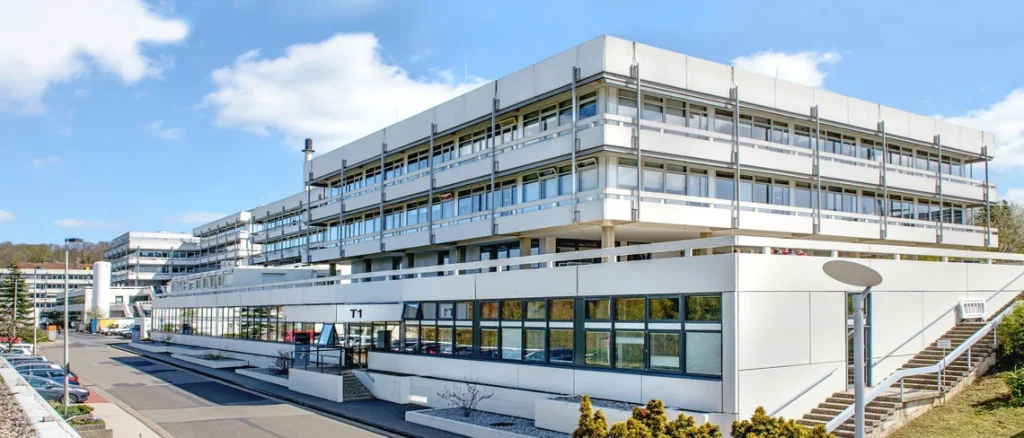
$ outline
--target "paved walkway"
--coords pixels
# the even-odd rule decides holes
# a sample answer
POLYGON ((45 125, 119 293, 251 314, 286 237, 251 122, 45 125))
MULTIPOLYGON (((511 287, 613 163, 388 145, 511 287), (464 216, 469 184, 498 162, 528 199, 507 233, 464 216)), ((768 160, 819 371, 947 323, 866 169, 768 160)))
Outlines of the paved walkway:
POLYGON ((93 407, 93 415, 104 420, 107 424, 107 428, 114 431, 114 438, 161 438, 161 436, 134 417, 115 404, 107 402, 102 402, 94 403, 90 402, 89 405, 93 407))
POLYGON ((176 359, 167 354, 153 353, 133 348, 127 343, 110 345, 115 347, 203 375, 241 386, 247 389, 289 401, 311 409, 369 425, 393 433, 404 436, 431 438, 455 438, 463 436, 405 421, 405 412, 425 409, 419 406, 398 404, 375 399, 340 403, 289 390, 288 388, 241 375, 231 370, 221 370, 209 368, 176 359))

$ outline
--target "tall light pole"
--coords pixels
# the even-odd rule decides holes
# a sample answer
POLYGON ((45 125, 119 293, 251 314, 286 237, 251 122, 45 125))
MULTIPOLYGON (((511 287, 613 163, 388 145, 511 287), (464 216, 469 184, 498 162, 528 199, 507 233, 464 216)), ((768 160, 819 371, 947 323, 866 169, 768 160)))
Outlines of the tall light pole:
POLYGON ((39 286, 39 278, 38 274, 39 266, 35 266, 34 271, 33 284, 34 288, 33 303, 34 323, 33 336, 33 354, 38 355, 37 343, 38 339, 39 317, 39 309, 37 305, 39 286))
POLYGON ((64 242, 65 250, 64 291, 64 330, 63 349, 64 361, 63 394, 64 415, 67 415, 69 408, 69 378, 70 372, 69 349, 69 285, 68 281, 69 271, 69 244, 83 242, 82 238, 65 238, 64 242))
POLYGON ((18 284, 22 278, 18 276, 13 279, 14 287, 14 292, 12 304, 12 329, 11 336, 9 340, 9 349, 13 348, 15 341, 17 326, 17 312, 18 284))
POLYGON ((854 381, 855 395, 854 434, 855 438, 865 438, 865 393, 864 326, 863 321, 864 317, 863 308, 864 300, 870 293, 872 287, 876 286, 882 282, 882 276, 872 268, 858 263, 842 260, 835 260, 824 263, 823 270, 830 278, 845 284, 865 288, 861 292, 852 294, 852 300, 854 311, 854 381))

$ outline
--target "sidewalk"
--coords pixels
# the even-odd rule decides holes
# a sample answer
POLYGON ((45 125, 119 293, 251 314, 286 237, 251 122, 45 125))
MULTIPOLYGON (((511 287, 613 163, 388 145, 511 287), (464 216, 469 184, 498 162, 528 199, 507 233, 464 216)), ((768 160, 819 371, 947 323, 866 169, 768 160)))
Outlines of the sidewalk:
POLYGON ((252 391, 288 401, 310 409, 349 420, 356 423, 360 423, 402 436, 430 438, 455 438, 463 436, 405 421, 405 412, 427 409, 419 406, 398 404, 375 399, 340 403, 292 391, 285 387, 240 375, 231 370, 221 370, 208 368, 176 359, 167 354, 151 353, 133 348, 128 344, 110 344, 112 347, 191 371, 198 374, 237 385, 252 391))
POLYGON ((148 427, 132 416, 115 404, 107 402, 101 402, 97 403, 86 403, 93 407, 93 415, 104 420, 107 424, 107 428, 114 431, 113 438, 160 438, 160 435, 154 432, 148 427))

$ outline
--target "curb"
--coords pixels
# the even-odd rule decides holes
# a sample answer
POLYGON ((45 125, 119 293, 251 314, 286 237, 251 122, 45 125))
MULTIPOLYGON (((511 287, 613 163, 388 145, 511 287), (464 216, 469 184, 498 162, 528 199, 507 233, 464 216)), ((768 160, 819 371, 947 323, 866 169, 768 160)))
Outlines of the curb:
MULTIPOLYGON (((317 412, 344 419, 349 422, 359 425, 366 426, 398 436, 412 438, 430 438, 421 435, 417 435, 393 428, 393 427, 370 422, 344 414, 328 410, 316 405, 312 404, 286 396, 255 388, 251 388, 247 386, 225 379, 213 374, 200 370, 186 368, 188 371, 219 381, 242 387, 247 390, 304 407, 317 412)), ((176 364, 162 358, 153 356, 148 352, 127 348, 120 344, 111 344, 110 347, 141 356, 179 368, 183 368, 176 364)))

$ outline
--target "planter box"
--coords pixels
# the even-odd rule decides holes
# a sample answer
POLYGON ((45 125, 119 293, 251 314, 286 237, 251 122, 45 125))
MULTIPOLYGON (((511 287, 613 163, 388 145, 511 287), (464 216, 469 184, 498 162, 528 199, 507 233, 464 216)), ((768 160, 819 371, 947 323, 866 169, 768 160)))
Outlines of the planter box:
POLYGON ((138 349, 152 353, 168 353, 168 344, 156 343, 139 342, 137 343, 131 343, 130 346, 138 349))
POLYGON ((241 375, 281 386, 288 387, 289 385, 289 379, 287 375, 271 375, 249 369, 240 368, 235 370, 236 373, 241 375))
POLYGON ((405 415, 405 420, 409 422, 473 438, 522 438, 530 436, 495 429, 478 425, 456 421, 424 414, 422 411, 407 411, 405 415))
POLYGON ((220 351, 216 349, 178 345, 171 345, 166 348, 166 352, 175 355, 189 355, 198 356, 208 354, 219 353, 220 351))
POLYGON ((197 356, 182 354, 172 354, 171 357, 184 361, 196 364, 210 368, 220 369, 227 368, 238 368, 248 366, 248 361, 229 358, 218 360, 210 360, 201 358, 197 356))
MULTIPOLYGON (((535 404, 535 427, 570 434, 576 429, 579 416, 579 403, 551 398, 538 400, 535 404)), ((600 401, 594 401, 593 409, 603 411, 607 419, 608 425, 628 419, 632 416, 632 408, 624 409, 603 406, 599 406, 600 401)), ((681 413, 692 416, 698 425, 710 421, 709 414, 688 412, 666 408, 666 416, 669 420, 673 420, 681 413)))

